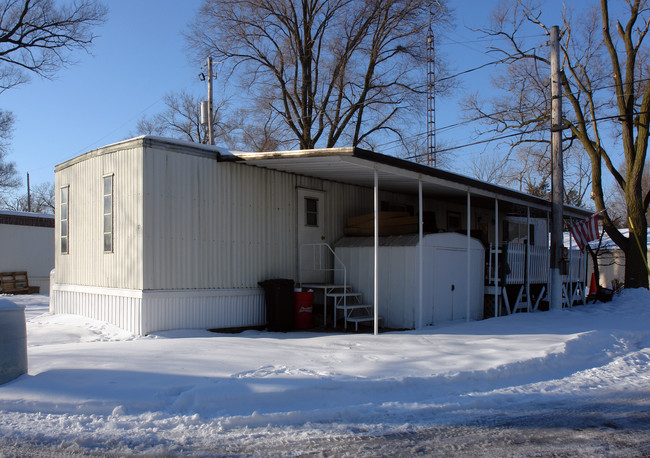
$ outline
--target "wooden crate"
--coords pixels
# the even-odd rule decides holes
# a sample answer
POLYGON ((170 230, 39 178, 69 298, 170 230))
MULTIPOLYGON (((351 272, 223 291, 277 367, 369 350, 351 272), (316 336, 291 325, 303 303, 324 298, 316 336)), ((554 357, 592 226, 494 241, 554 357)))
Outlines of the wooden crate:
POLYGON ((29 288, 27 272, 22 271, 20 272, 6 272, 0 273, 0 292, 7 294, 24 294, 29 293, 29 288))

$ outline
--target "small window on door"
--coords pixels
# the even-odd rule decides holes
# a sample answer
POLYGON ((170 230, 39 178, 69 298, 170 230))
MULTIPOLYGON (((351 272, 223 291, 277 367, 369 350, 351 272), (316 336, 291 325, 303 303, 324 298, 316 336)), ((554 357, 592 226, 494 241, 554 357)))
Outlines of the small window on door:
POLYGON ((318 227, 319 223, 318 214, 318 199, 314 198, 305 197, 304 201, 305 203, 305 226, 318 227))

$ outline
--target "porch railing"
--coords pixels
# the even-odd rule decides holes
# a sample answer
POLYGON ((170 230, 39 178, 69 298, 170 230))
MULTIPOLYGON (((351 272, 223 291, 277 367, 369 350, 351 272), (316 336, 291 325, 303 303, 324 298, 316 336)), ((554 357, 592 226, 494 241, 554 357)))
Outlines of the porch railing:
POLYGON ((305 281, 304 274, 308 272, 318 272, 327 276, 324 283, 331 283, 338 272, 342 274, 344 287, 347 287, 347 268, 329 244, 325 243, 315 243, 311 244, 304 244, 299 247, 299 258, 298 281, 301 286, 305 281))

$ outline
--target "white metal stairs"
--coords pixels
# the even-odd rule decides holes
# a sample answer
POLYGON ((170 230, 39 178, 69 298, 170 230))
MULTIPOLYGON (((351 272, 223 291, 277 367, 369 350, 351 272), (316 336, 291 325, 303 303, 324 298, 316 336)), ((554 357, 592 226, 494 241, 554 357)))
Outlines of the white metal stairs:
MULTIPOLYGON (((353 290, 347 281, 347 268, 333 250, 327 243, 316 243, 314 244, 305 244, 300 247, 299 261, 299 283, 302 288, 319 289, 323 290, 324 314, 324 326, 327 322, 327 308, 330 303, 333 307, 334 328, 338 321, 337 315, 342 314, 341 318, 344 323, 344 329, 347 329, 348 322, 355 324, 355 331, 358 331, 359 323, 374 322, 374 304, 364 304, 362 293, 353 290), (319 272, 329 279, 335 275, 343 279, 343 283, 330 283, 326 281, 321 283, 311 282, 303 282, 303 276, 305 272, 319 272)), ((382 317, 377 317, 380 322, 382 317)))

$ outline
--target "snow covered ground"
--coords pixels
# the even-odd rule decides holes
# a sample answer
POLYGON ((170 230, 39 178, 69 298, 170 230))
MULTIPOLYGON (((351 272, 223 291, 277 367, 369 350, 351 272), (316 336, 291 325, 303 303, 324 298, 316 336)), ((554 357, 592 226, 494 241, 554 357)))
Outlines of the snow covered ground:
POLYGON ((160 332, 141 338, 105 323, 73 315, 48 315, 47 296, 4 297, 26 306, 29 364, 29 373, 0 387, 0 456, 64 456, 81 454, 292 455, 485 455, 635 456, 650 455, 650 292, 630 289, 607 304, 592 304, 567 310, 517 315, 471 323, 460 322, 420 331, 368 334, 275 333, 248 331, 238 334, 219 334, 194 330, 160 332))

